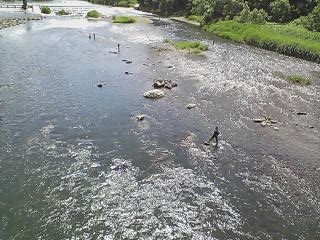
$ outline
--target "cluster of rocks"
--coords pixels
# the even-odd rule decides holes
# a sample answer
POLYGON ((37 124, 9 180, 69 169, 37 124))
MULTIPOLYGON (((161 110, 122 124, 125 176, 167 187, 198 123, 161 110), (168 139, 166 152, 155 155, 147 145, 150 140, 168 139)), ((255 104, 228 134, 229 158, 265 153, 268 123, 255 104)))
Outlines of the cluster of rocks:
MULTIPOLYGON (((257 118, 252 120, 256 123, 261 123, 259 124, 263 127, 270 126, 274 124, 279 123, 277 121, 265 116, 264 118, 257 118)), ((274 127, 275 130, 280 130, 276 127, 274 127)))
POLYGON ((132 62, 132 61, 125 59, 121 60, 127 64, 131 64, 132 62))
POLYGON ((41 15, 27 15, 25 16, 19 16, 7 18, 0 18, 0 29, 11 27, 22 24, 24 24, 28 21, 33 20, 41 20, 43 19, 41 15))
POLYGON ((144 97, 149 98, 155 98, 153 99, 161 98, 165 96, 165 92, 162 90, 160 90, 160 88, 173 89, 171 88, 177 87, 177 83, 174 82, 170 80, 166 80, 158 79, 160 80, 155 80, 152 86, 155 88, 153 89, 148 91, 143 94, 144 97))
POLYGON ((175 87, 177 87, 177 83, 174 82, 170 80, 166 80, 158 79, 160 80, 156 80, 153 84, 152 86, 155 88, 164 88, 171 89, 175 87))

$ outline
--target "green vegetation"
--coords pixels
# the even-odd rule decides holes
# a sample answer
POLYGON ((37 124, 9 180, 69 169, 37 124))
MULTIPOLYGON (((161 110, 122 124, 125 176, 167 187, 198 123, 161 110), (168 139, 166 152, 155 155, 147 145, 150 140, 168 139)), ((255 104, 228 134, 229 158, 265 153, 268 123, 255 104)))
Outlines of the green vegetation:
POLYGON ((207 32, 212 32, 222 37, 231 39, 238 42, 244 43, 266 49, 275 51, 286 55, 293 56, 312 61, 320 63, 320 33, 315 32, 311 32, 302 27, 296 26, 292 24, 283 25, 277 24, 266 24, 262 25, 258 24, 246 23, 242 24, 234 20, 230 20, 226 21, 222 21, 209 25, 203 27, 207 32))
POLYGON ((101 16, 101 15, 98 11, 94 10, 91 11, 90 10, 87 14, 87 17, 90 18, 97 18, 101 16))
POLYGON ((183 50, 188 50, 189 53, 202 53, 204 51, 208 50, 208 45, 200 43, 201 42, 194 42, 184 41, 180 41, 178 42, 173 42, 172 44, 176 49, 183 50))
POLYGON ((46 14, 50 14, 51 13, 51 9, 49 7, 45 6, 44 6, 42 7, 41 8, 41 13, 46 14))
POLYGON ((247 7, 256 14, 260 11, 261 15, 262 10, 269 16, 268 20, 283 23, 285 23, 306 15, 310 14, 316 6, 320 4, 320 0, 252 0, 248 1, 242 0, 139 0, 140 7, 145 10, 152 11, 164 15, 176 15, 178 14, 188 16, 190 15, 203 16, 203 23, 207 24, 219 20, 227 20, 234 19, 234 17, 239 16, 242 10, 247 7))
POLYGON ((302 16, 292 22, 293 24, 305 27, 307 29, 313 31, 320 31, 320 5, 318 5, 318 6, 314 8, 312 12, 306 16, 302 16))
POLYGON ((320 26, 320 0, 219 0, 138 0, 141 9, 163 15, 186 16, 188 20, 200 22, 200 24, 205 30, 239 42, 278 52, 286 55, 293 56, 320 63, 320 40, 319 36, 320 26))
POLYGON ((247 4, 245 4, 243 9, 240 13, 240 16, 235 18, 239 21, 238 22, 244 23, 248 22, 249 23, 264 24, 266 23, 266 19, 268 16, 268 14, 262 9, 259 10, 255 8, 251 12, 247 4))
POLYGON ((70 13, 66 11, 63 9, 61 10, 56 14, 62 16, 67 15, 71 14, 70 13))
POLYGON ((187 17, 188 20, 198 22, 200 23, 203 19, 203 17, 202 16, 190 15, 187 17))
POLYGON ((132 7, 137 4, 137 0, 87 0, 92 3, 99 4, 107 5, 121 7, 132 7))
POLYGON ((112 22, 115 23, 132 23, 136 22, 136 19, 134 17, 130 16, 113 16, 112 18, 112 22))
POLYGON ((278 77, 298 85, 305 86, 311 85, 311 80, 312 79, 308 78, 294 74, 288 75, 281 72, 277 72, 273 73, 274 78, 275 77, 278 77))

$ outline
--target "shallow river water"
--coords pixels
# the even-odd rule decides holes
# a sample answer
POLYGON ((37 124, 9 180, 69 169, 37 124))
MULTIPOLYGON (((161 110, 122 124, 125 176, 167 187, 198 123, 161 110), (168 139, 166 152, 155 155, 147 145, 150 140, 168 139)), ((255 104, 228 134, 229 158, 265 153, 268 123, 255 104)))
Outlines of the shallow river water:
MULTIPOLYGON (((237 44, 208 35, 194 27, 133 10, 95 6, 106 15, 121 14, 146 16, 151 22, 120 25, 104 21, 89 21, 80 16, 57 17, 49 16, 43 20, 0 30, 0 239, 230 239, 320 239, 320 122, 320 65, 259 49, 237 44), (171 46, 162 42, 166 40, 199 40, 209 45, 209 50, 201 57, 173 50, 171 46), (153 80, 159 78, 176 81, 179 87, 165 91, 166 96, 158 100, 144 99, 142 94, 152 88, 153 80), (312 78, 312 85, 308 87, 295 86, 273 76, 276 71, 300 74, 312 78), (218 148, 204 146, 216 125, 220 128, 221 136, 218 148), (262 127, 251 120, 266 115, 279 122, 271 126, 262 127), (142 122, 134 118, 139 114, 147 115, 142 122), (96 40, 88 39, 88 33, 96 32, 96 40), (185 107, 189 103, 196 103, 197 107, 189 110, 185 107), (109 53, 117 50, 117 43, 120 43, 120 54, 109 53), (96 86, 101 81, 105 84, 101 89, 96 86), (131 60, 133 64, 126 64, 123 59, 131 60), (296 115, 302 111, 308 115, 296 115)), ((63 4, 93 6, 85 2, 70 1, 63 4)))

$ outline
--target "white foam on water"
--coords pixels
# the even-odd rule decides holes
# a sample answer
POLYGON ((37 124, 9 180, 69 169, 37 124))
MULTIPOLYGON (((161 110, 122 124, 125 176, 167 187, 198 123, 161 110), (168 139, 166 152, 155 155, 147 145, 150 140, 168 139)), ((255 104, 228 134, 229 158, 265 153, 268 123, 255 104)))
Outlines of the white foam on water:
MULTIPOLYGON (((133 166, 131 161, 123 159, 114 159, 108 170, 99 172, 98 177, 91 177, 89 166, 93 164, 82 161, 81 167, 76 163, 69 169, 59 187, 50 190, 48 194, 59 198, 51 202, 54 206, 48 217, 48 221, 58 223, 62 230, 67 232, 72 230, 72 239, 118 239, 119 237, 127 239, 177 239, 181 238, 196 239, 216 239, 214 232, 230 231, 242 235, 241 231, 242 219, 235 208, 214 184, 205 177, 195 173, 192 169, 186 169, 182 167, 162 167, 159 172, 140 179, 141 172, 139 168, 133 166), (82 221, 75 224, 76 216, 81 216, 82 221)), ((80 151, 74 158, 88 158, 86 151, 80 151)))
POLYGON ((182 77, 190 78, 190 76, 199 82, 199 94, 205 92, 217 94, 228 94, 230 91, 237 95, 239 100, 243 106, 254 106, 259 108, 261 104, 274 104, 276 100, 285 102, 289 100, 293 101, 297 95, 303 94, 312 99, 319 97, 319 86, 313 85, 309 88, 289 84, 284 80, 272 76, 273 72, 278 71, 288 73, 292 73, 292 69, 297 69, 295 73, 307 76, 310 74, 304 69, 313 69, 320 70, 317 64, 295 59, 289 62, 286 56, 276 55, 280 58, 277 65, 269 64, 274 60, 268 58, 267 54, 264 50, 254 51, 255 49, 245 46, 241 46, 219 43, 212 46, 209 45, 209 51, 205 53, 206 61, 195 61, 186 54, 180 54, 176 62, 176 66, 182 77), (275 85, 278 82, 283 84, 281 86, 275 85))
POLYGON ((135 43, 150 44, 155 43, 162 42, 164 39, 163 35, 154 31, 154 29, 151 24, 149 27, 148 24, 142 24, 136 25, 138 24, 132 25, 117 25, 113 24, 109 29, 109 31, 114 32, 114 33, 123 35, 125 39, 130 42, 135 43))

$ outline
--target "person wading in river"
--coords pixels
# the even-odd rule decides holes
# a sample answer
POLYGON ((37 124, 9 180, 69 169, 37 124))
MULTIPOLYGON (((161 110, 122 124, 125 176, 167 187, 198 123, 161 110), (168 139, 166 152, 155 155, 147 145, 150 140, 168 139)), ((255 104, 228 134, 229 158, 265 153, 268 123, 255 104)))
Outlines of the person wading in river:
POLYGON ((120 44, 118 43, 117 47, 118 45, 118 53, 120 53, 120 44))
POLYGON ((209 141, 204 143, 205 145, 209 145, 210 141, 214 140, 212 139, 215 138, 216 142, 216 147, 218 144, 218 136, 220 133, 218 129, 218 127, 216 127, 213 133, 213 136, 211 137, 209 141))

